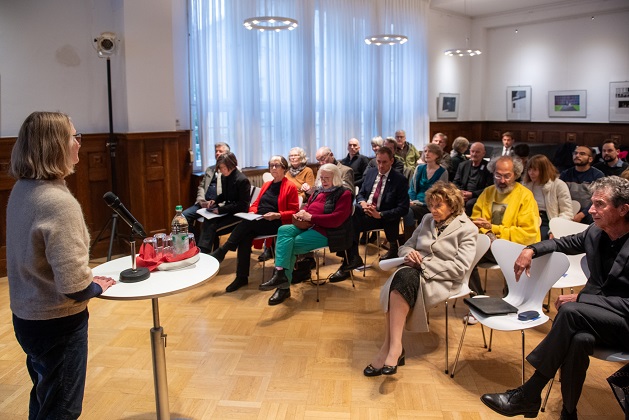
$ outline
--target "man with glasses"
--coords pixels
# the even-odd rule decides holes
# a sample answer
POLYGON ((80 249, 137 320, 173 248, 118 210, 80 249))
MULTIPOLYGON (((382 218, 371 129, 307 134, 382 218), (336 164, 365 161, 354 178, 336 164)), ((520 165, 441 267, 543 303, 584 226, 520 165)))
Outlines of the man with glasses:
MULTIPOLYGON (((537 203, 532 192, 516 181, 524 171, 520 160, 511 156, 502 156, 489 162, 488 169, 494 174, 494 185, 487 187, 479 196, 473 209, 471 218, 473 222, 479 229, 480 233, 488 235, 492 241, 498 238, 525 245, 529 245, 539 241, 541 237, 539 226, 539 212, 537 203)), ((477 267, 475 267, 471 275, 469 283, 470 289, 478 294, 484 294, 477 267)), ((496 262, 490 249, 479 262, 496 262)), ((477 321, 471 316, 468 323, 474 325, 477 321)))
POLYGON ((564 170, 560 175, 560 179, 568 184, 572 200, 576 200, 580 203, 581 207, 580 211, 574 216, 573 221, 589 224, 593 223, 592 217, 588 212, 591 205, 591 193, 589 189, 589 185, 596 180, 605 176, 601 171, 591 166, 594 158, 594 152, 589 146, 577 146, 573 154, 573 159, 574 167, 564 170))
MULTIPOLYGON (((354 183, 354 175, 353 170, 349 167, 336 160, 330 148, 326 146, 321 146, 316 153, 315 158, 318 163, 319 167, 327 163, 334 164, 340 169, 343 186, 349 189, 353 195, 355 194, 354 183)), ((307 190, 304 186, 304 189, 308 197, 315 191, 316 185, 319 185, 319 172, 317 175, 314 186, 309 186, 307 190)))
POLYGON ((419 152, 413 144, 407 142, 406 138, 406 134, 404 130, 398 130, 395 134, 395 139, 397 143, 395 154, 397 156, 401 159, 404 164, 405 169, 406 168, 413 173, 417 165, 421 158, 421 152, 419 152))
POLYGON ((359 153, 360 149, 360 145, 359 140, 355 138, 351 138, 348 142, 347 151, 348 149, 348 155, 339 162, 344 165, 351 168, 353 172, 354 178, 353 182, 356 187, 361 187, 363 180, 363 175, 369 163, 369 158, 359 153))

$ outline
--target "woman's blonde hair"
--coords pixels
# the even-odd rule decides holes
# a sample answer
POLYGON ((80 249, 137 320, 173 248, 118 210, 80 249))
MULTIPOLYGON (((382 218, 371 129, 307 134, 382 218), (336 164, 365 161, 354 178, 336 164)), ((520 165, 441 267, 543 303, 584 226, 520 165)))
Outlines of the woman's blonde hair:
POLYGON ((321 172, 327 172, 332 174, 333 178, 332 182, 333 186, 342 186, 343 184, 341 173, 341 172, 338 166, 334 164, 329 163, 321 166, 318 170, 318 174, 321 172))
POLYGON ((531 157, 528 161, 525 169, 522 175, 523 182, 531 182, 528 172, 529 168, 537 169, 539 172, 537 183, 540 185, 545 185, 549 180, 554 181, 558 176, 558 172, 556 168, 548 158, 544 155, 539 154, 531 157))
POLYGON ((437 181, 433 186, 426 191, 425 197, 425 201, 429 208, 432 203, 443 201, 452 209, 453 215, 457 216, 463 213, 464 209, 464 202, 462 193, 456 185, 452 183, 441 181, 437 181))
POLYGON ((68 115, 58 112, 33 112, 26 118, 21 127, 15 144, 12 150, 9 175, 17 179, 35 179, 42 180, 63 179, 74 172, 74 164, 72 160, 72 125, 68 115))

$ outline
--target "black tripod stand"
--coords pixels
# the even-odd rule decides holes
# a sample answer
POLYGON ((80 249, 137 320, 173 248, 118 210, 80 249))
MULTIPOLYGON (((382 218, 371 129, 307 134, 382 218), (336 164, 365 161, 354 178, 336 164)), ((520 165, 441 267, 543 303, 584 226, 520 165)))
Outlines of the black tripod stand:
MULTIPOLYGON (((111 71, 110 58, 107 56, 107 78, 108 100, 109 126, 109 139, 107 145, 109 149, 110 157, 111 181, 112 181, 111 190, 115 195, 117 191, 116 152, 117 144, 117 139, 114 137, 113 128, 112 93, 111 88, 111 71)), ((117 229, 118 214, 114 212, 106 223, 90 246, 90 253, 95 244, 99 242, 107 228, 111 225, 111 229, 107 257, 107 261, 111 260, 113 245, 114 241, 117 236, 116 227, 117 229)))

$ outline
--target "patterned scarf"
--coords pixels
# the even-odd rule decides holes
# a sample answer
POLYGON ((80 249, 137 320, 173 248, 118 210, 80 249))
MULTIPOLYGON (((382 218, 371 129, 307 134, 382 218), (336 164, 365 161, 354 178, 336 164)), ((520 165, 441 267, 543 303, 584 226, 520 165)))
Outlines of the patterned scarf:
POLYGON ((457 216, 457 215, 452 214, 446 219, 440 222, 435 222, 435 227, 437 231, 437 236, 439 236, 447 227, 457 216))
POLYGON ((302 164, 297 168, 292 167, 294 166, 290 166, 289 171, 293 177, 296 177, 299 173, 305 169, 306 165, 307 164, 302 164))

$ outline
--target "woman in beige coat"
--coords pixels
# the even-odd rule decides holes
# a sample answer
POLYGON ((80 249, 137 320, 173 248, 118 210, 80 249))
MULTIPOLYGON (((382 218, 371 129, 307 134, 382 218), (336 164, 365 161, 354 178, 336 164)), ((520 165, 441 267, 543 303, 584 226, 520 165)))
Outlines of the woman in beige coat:
POLYGON ((416 332, 428 332, 426 309, 434 306, 460 291, 464 274, 470 268, 475 254, 478 229, 465 214, 462 194, 453 183, 436 182, 426 193, 426 202, 431 212, 425 216, 411 237, 399 250, 399 256, 404 258, 404 267, 400 268, 390 277, 382 288, 380 299, 385 315, 385 337, 384 342, 371 364, 364 369, 364 376, 395 375, 398 366, 404 365, 405 357, 402 345, 402 335, 405 325, 408 330, 416 332))

